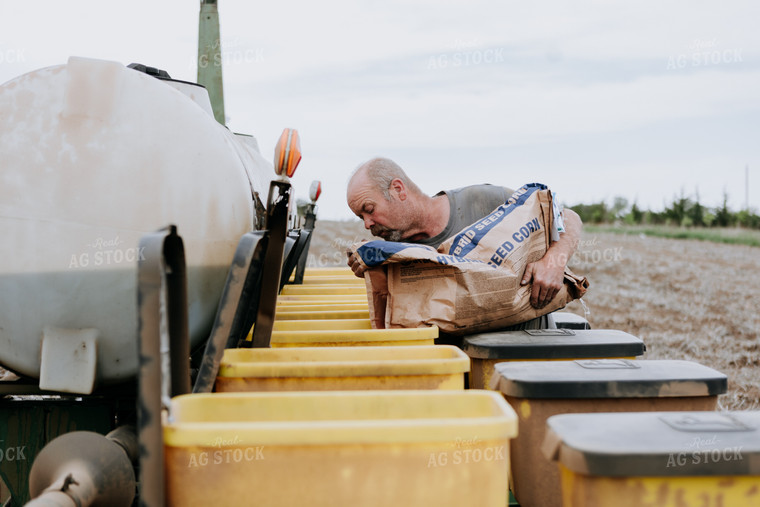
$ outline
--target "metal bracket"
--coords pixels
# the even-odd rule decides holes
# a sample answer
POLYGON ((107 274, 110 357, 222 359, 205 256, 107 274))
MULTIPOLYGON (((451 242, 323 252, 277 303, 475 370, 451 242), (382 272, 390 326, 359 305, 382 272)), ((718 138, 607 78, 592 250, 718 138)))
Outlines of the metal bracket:
POLYGON ((255 321, 252 340, 243 342, 246 347, 265 348, 270 347, 271 334, 274 322, 275 313, 283 262, 283 254, 287 228, 289 204, 292 188, 289 182, 281 181, 271 181, 270 186, 267 210, 267 229, 269 237, 264 263, 266 268, 263 273, 259 305, 255 321))
POLYGON ((206 344, 205 350, 193 389, 194 393, 211 392, 219 369, 224 349, 240 346, 254 322, 259 307, 261 282, 265 254, 269 237, 266 231, 256 231, 245 234, 239 241, 221 298, 210 337, 206 344))
POLYGON ((162 422, 162 404, 168 405, 172 396, 186 393, 190 391, 186 274, 183 242, 174 225, 144 236, 139 243, 145 254, 138 263, 138 295, 139 369, 137 414, 138 436, 140 447, 140 505, 148 507, 163 507, 165 501, 162 422))
POLYGON ((300 230, 292 230, 288 233, 289 237, 293 237, 295 241, 290 252, 287 256, 284 262, 280 283, 280 292, 289 279, 290 277, 302 258, 305 260, 304 252, 306 247, 310 241, 311 231, 302 229, 300 230))
POLYGON ((298 259, 295 271, 294 280, 294 284, 302 284, 304 276, 312 234, 315 226, 316 218, 316 204, 310 203, 307 208, 305 215, 305 221, 302 230, 302 234, 308 233, 303 243, 302 251, 298 259))

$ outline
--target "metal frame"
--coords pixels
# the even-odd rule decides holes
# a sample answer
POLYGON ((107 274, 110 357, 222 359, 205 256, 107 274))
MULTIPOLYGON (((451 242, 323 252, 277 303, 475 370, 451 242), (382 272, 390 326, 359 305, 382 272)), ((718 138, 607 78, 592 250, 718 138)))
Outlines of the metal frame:
POLYGON ((140 486, 139 505, 149 507, 163 507, 165 500, 164 467, 162 426, 162 408, 169 405, 170 397, 190 392, 189 359, 189 343, 187 321, 187 296, 184 248, 182 240, 177 234, 176 227, 172 225, 167 228, 143 237, 139 243, 146 255, 138 262, 138 296, 139 366, 137 415, 137 428, 139 443, 140 486))
POLYGON ((270 346, 271 334, 274 322, 276 305, 282 269, 284 245, 287 231, 288 213, 292 187, 288 181, 272 181, 270 185, 267 210, 267 228, 269 239, 264 262, 265 268, 263 272, 259 305, 255 321, 252 340, 243 343, 245 347, 266 348, 270 346))
POLYGON ((261 281, 265 255, 269 238, 266 231, 256 231, 244 235, 239 241, 221 298, 210 338, 207 342, 197 377, 193 389, 194 393, 211 392, 218 372, 224 349, 238 347, 245 339, 255 319, 259 307, 261 281))
POLYGON ((302 284, 304 276, 312 234, 315 227, 316 217, 316 204, 313 202, 307 206, 304 225, 302 229, 302 234, 307 231, 308 235, 303 242, 302 251, 298 259, 295 270, 294 281, 295 284, 302 284))

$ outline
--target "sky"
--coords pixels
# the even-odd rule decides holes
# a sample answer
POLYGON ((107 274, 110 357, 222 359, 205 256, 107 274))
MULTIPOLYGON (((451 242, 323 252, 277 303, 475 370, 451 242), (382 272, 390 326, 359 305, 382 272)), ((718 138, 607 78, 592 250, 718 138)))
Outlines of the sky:
MULTIPOLYGON (((486 182, 514 188, 536 181, 549 185, 565 205, 623 198, 657 211, 682 193, 708 206, 720 206, 725 192, 730 209, 743 209, 747 193, 750 208, 760 208, 760 3, 749 1, 582 1, 324 0, 320 2, 219 0, 227 125, 234 131, 254 135, 268 161, 283 127, 297 128, 304 157, 293 180, 296 196, 305 199, 312 179, 322 181, 319 219, 353 219, 345 201, 345 185, 352 169, 376 155, 394 158, 427 193, 486 182)), ((0 83, 38 68, 65 63, 70 55, 138 63, 166 69, 173 78, 196 81, 199 2, 172 0, 145 3, 83 0, 0 1, 0 83)))

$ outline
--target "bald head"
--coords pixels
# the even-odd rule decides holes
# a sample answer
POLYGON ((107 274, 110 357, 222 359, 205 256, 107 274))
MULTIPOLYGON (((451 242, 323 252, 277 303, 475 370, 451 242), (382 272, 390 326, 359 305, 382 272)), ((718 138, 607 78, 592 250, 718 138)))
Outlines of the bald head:
POLYGON ((418 186, 410 179, 400 166, 390 159, 381 157, 376 157, 360 165, 353 173, 349 181, 349 189, 351 188, 351 184, 354 180, 366 178, 373 186, 377 190, 382 193, 385 200, 391 200, 390 187, 394 179, 400 179, 408 191, 418 195, 422 193, 418 186))
POLYGON ((352 212, 364 222, 365 227, 375 235, 391 241, 398 241, 415 233, 417 217, 423 201, 427 196, 422 195, 419 189, 396 163, 386 158, 374 158, 362 164, 354 171, 347 185, 347 203, 352 212))

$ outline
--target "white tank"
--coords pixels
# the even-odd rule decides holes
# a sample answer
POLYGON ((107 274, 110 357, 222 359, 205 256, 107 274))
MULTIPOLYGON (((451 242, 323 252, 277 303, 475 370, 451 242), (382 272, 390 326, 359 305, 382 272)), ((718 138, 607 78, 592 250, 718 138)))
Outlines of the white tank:
MULTIPOLYGON (((193 98, 163 81, 113 62, 71 57, 67 64, 34 71, 0 85, 0 365, 39 379, 43 335, 74 336, 83 331, 95 348, 92 365, 79 363, 76 349, 59 354, 56 340, 50 340, 48 366, 70 370, 72 376, 81 368, 91 368, 96 382, 114 382, 132 377, 137 369, 137 333, 136 288, 140 236, 173 223, 184 240, 188 277, 189 326, 193 345, 206 338, 238 239, 255 226, 254 191, 265 199, 273 166, 259 154, 255 142, 243 141, 212 119, 205 89, 192 90, 193 98)), ((61 386, 52 388, 87 393, 87 388, 61 386)))

